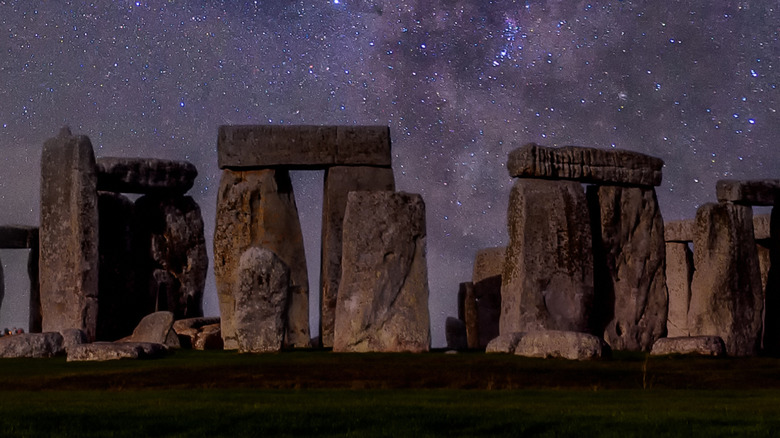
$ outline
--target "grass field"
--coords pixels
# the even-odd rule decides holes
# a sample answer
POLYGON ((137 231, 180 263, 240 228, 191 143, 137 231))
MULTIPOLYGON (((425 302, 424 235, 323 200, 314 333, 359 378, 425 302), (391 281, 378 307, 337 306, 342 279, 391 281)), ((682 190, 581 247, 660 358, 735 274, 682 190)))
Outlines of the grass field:
POLYGON ((324 352, 292 352, 268 355, 240 355, 230 352, 179 351, 161 360, 94 363, 67 363, 62 359, 26 360, 0 359, 0 436, 416 436, 774 436, 780 433, 780 360, 767 358, 727 359, 670 357, 649 359, 643 354, 617 355, 614 359, 595 362, 526 359, 507 355, 463 354, 335 354, 324 352))

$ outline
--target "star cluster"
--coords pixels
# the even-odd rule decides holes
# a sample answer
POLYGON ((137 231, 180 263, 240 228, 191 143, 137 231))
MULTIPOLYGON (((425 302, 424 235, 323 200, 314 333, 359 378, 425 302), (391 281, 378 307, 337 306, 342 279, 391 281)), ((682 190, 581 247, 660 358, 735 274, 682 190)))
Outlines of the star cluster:
MULTIPOLYGON (((191 1, 177 0, 119 1, 5 1, 0 1, 0 191, 0 222, 37 224, 39 161, 42 142, 65 124, 90 137, 98 156, 145 156, 190 160, 201 173, 193 190, 207 223, 207 241, 212 237, 219 172, 216 165, 216 131, 220 124, 379 124, 391 126, 397 187, 422 194, 427 204, 432 326, 435 346, 444 344, 443 318, 455 314, 457 282, 469 280, 474 252, 480 248, 506 244, 506 206, 511 181, 504 167, 508 151, 530 141, 545 145, 577 145, 635 150, 665 159, 664 181, 658 192, 665 220, 692 217, 700 204, 713 200, 716 179, 777 177, 780 160, 773 141, 778 137, 778 6, 776 2, 671 0, 662 2, 622 1, 414 0, 191 1)), ((296 188, 316 287, 321 175, 295 174, 296 188)), ((13 289, 25 281, 8 278, 7 298, 0 317, 0 325, 22 325, 13 289)), ((207 312, 218 313, 212 278, 207 286, 207 312)), ((3 252, 6 271, 14 271, 15 253, 3 252)))

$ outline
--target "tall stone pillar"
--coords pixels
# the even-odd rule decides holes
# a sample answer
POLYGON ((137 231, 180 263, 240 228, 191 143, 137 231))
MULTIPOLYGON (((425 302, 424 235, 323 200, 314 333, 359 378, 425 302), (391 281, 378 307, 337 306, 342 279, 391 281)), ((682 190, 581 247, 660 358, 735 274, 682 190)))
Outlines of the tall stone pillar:
POLYGON ((347 194, 352 191, 394 191, 395 187, 392 169, 388 168, 364 166, 338 166, 327 169, 325 175, 322 220, 322 245, 320 278, 321 296, 320 331, 322 347, 333 347, 333 334, 336 304, 341 271, 343 222, 347 201, 347 194))
POLYGON ((88 136, 73 136, 68 128, 64 128, 57 137, 47 140, 43 148, 41 162, 40 255, 40 289, 43 331, 57 331, 68 328, 82 329, 90 340, 95 340, 98 309, 98 241, 97 180, 94 153, 88 136))
POLYGON ((696 270, 693 277, 690 307, 688 314, 688 328, 691 336, 716 335, 724 340, 728 354, 734 356, 754 355, 758 352, 762 327, 763 295, 754 237, 751 207, 726 203, 709 203, 701 206, 697 212, 694 236, 694 263, 696 270))
POLYGON ((694 271, 693 254, 686 242, 666 242, 666 276, 669 299, 669 307, 667 321, 667 337, 685 337, 690 336, 687 319, 691 296, 691 283, 694 271))
POLYGON ((225 349, 238 349, 234 319, 236 303, 234 293, 236 286, 240 257, 249 246, 259 246, 274 252, 290 269, 290 293, 288 297, 285 344, 294 347, 307 347, 310 343, 308 320, 308 278, 302 233, 292 186, 288 171, 281 169, 269 169, 237 171, 225 169, 222 174, 218 196, 217 213, 214 237, 214 267, 222 319, 222 333, 225 349))

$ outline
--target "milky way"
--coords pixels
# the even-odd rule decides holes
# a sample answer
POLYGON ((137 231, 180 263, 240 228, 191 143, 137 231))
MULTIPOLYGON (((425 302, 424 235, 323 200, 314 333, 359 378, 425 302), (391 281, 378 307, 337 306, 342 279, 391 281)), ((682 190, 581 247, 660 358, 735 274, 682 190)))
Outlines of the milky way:
MULTIPOLYGON (((208 242, 212 236, 219 172, 215 162, 218 124, 380 124, 391 126, 396 180, 399 190, 423 194, 427 207, 433 345, 444 344, 443 318, 456 314, 457 283, 470 280, 473 255, 480 248, 506 244, 506 207, 511 181, 505 169, 507 152, 525 143, 631 149, 666 160, 659 199, 665 220, 692 217, 700 204, 713 200, 716 179, 779 177, 780 157, 774 144, 780 133, 777 113, 780 5, 775 1, 662 1, 652 2, 433 0, 399 1, 345 0, 236 2, 163 0, 159 1, 0 1, 0 223, 38 224, 39 155, 43 142, 66 124, 91 138, 97 156, 145 156, 189 160, 200 169, 192 193, 203 209, 208 242)), ((318 270, 321 174, 294 175, 311 268, 318 270)), ((23 256, 3 250, 7 288, 0 325, 25 325, 23 256)), ((215 287, 211 276, 207 286, 206 311, 218 314, 215 287)))

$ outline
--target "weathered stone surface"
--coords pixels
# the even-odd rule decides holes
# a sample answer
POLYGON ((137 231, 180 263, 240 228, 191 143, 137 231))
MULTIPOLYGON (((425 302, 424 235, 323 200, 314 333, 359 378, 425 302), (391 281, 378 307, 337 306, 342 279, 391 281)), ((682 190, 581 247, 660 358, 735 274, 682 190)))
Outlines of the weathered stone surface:
POLYGON ((260 247, 250 247, 241 255, 238 271, 238 281, 235 286, 235 328, 239 352, 260 353, 281 351, 285 332, 284 316, 290 283, 290 270, 278 256, 268 249, 260 247))
POLYGON ((192 347, 193 349, 200 350, 221 350, 224 346, 221 334, 220 325, 218 324, 210 324, 202 327, 200 331, 196 335, 192 347))
POLYGON ((85 136, 72 136, 69 129, 64 128, 57 137, 47 140, 44 145, 41 160, 40 247, 40 290, 43 331, 58 331, 65 328, 79 328, 84 330, 90 340, 95 338, 98 310, 98 220, 95 159, 89 138, 85 136))
POLYGON ((333 347, 333 330, 338 289, 342 269, 341 265, 342 249, 343 221, 347 200, 347 196, 350 191, 395 191, 393 172, 391 168, 364 167, 342 167, 329 168, 325 175, 323 208, 322 215, 322 250, 320 284, 321 297, 320 302, 320 333, 322 345, 326 347, 333 347))
POLYGON ((186 193, 193 186, 197 173, 196 167, 189 162, 147 158, 102 157, 96 160, 98 178, 97 183, 98 190, 119 193, 159 194, 177 195, 186 193))
POLYGON ((141 320, 131 336, 122 339, 120 342, 145 343, 150 343, 165 344, 169 339, 169 334, 172 330, 174 319, 173 313, 168 311, 159 311, 146 316, 141 320))
POLYGON ((476 349, 480 347, 480 330, 479 311, 477 298, 475 294, 474 285, 470 282, 465 282, 459 284, 459 296, 463 296, 463 321, 465 326, 468 348, 476 349))
POLYGON ((0 227, 0 248, 6 249, 15 249, 32 248, 38 245, 39 234, 38 231, 38 227, 19 225, 4 225, 0 227))
MULTIPOLYGON (((220 317, 197 317, 195 318, 189 318, 175 321, 172 327, 178 338, 181 348, 195 348, 197 342, 204 334, 205 327, 212 327, 216 326, 216 335, 219 336, 219 348, 209 348, 212 349, 222 349, 223 345, 221 337, 220 326, 220 317)), ((215 345, 216 343, 210 339, 210 335, 214 333, 213 328, 209 328, 208 345, 215 345)))
POLYGON ((502 334, 491 340, 486 347, 486 353, 514 353, 515 350, 520 340, 525 334, 525 332, 511 332, 502 334))
POLYGON ((119 343, 105 342, 97 342, 93 343, 83 344, 74 346, 67 351, 67 361, 101 361, 125 359, 149 359, 158 358, 164 356, 167 351, 166 345, 152 343, 134 342, 119 343))
POLYGON ((79 329, 72 328, 70 329, 64 329, 59 332, 62 337, 62 348, 66 351, 76 345, 84 344, 88 342, 86 335, 83 331, 79 329))
POLYGON ((466 326, 464 322, 454 317, 447 317, 445 324, 445 335, 448 349, 459 350, 464 350, 468 348, 468 345, 466 335, 466 326))
POLYGON ((285 345, 301 348, 309 347, 308 276, 302 234, 289 173, 278 168, 253 171, 223 171, 218 194, 216 225, 214 235, 214 268, 220 305, 223 341, 226 349, 238 349, 233 316, 235 307, 234 292, 237 280, 239 260, 244 251, 251 246, 259 246, 272 250, 291 270, 291 286, 288 302, 287 328, 285 345))
POLYGON ((340 165, 391 166, 391 151, 389 127, 385 126, 294 126, 272 125, 236 125, 232 126, 220 126, 218 141, 218 164, 221 169, 231 169, 282 166, 286 168, 321 168, 340 165))
POLYGON ((770 239, 770 233, 771 215, 769 214, 763 214, 761 215, 754 215, 753 219, 754 237, 756 241, 770 239))
POLYGON ((515 355, 527 357, 550 358, 560 358, 572 360, 589 360, 602 358, 607 355, 610 350, 604 340, 591 334, 566 331, 545 330, 525 333, 520 339, 514 351, 515 355))
POLYGON ((58 332, 48 332, 46 333, 29 333, 0 337, 0 357, 5 358, 46 358, 55 356, 64 352, 63 341, 63 337, 58 332))
POLYGON ((679 220, 666 222, 664 226, 665 241, 670 242, 677 242, 684 243, 693 241, 695 221, 691 219, 687 219, 685 220, 679 220))
POLYGON ((545 147, 530 143, 510 152, 507 167, 511 177, 543 178, 572 180, 589 183, 628 185, 637 186, 659 186, 662 179, 663 160, 636 152, 614 149, 609 150, 574 146, 569 146, 558 148, 545 147))
POLYGON ((694 272, 693 259, 693 254, 687 243, 666 242, 666 279, 669 299, 667 323, 667 337, 685 337, 689 336, 688 324, 687 320, 691 296, 691 284, 694 272))
POLYGON ((755 355, 758 350, 762 327, 763 294, 752 226, 752 211, 750 207, 724 203, 718 204, 709 203, 701 206, 697 212, 694 246, 694 263, 695 269, 691 289, 691 300, 688 315, 688 329, 692 336, 719 336, 724 340, 728 354, 734 356, 755 355))
POLYGON ((343 270, 337 302, 333 350, 340 352, 397 352, 404 351, 417 352, 428 351, 430 346, 426 249, 425 207, 421 195, 389 192, 351 192, 348 198, 343 231, 343 270))
POLYGON ((133 246, 133 222, 134 206, 132 201, 123 195, 107 192, 98 192, 99 230, 99 309, 95 339, 102 341, 113 341, 131 334, 138 322, 147 312, 138 307, 143 298, 136 291, 136 277, 133 246))
MULTIPOLYGON (((761 284, 762 290, 767 291, 768 278, 771 267, 771 248, 763 245, 757 241, 756 249, 760 275, 761 279, 761 284)), ((765 240, 764 242, 769 242, 765 240)))
POLYGON ((181 334, 184 330, 192 328, 195 329, 200 329, 205 326, 209 325, 220 324, 220 317, 194 317, 196 318, 191 318, 176 320, 173 324, 173 329, 177 334, 181 334))
POLYGON ((654 189, 612 186, 590 186, 588 190, 593 228, 594 264, 596 296, 596 309, 607 310, 607 315, 594 315, 592 322, 597 334, 603 326, 604 339, 612 349, 638 351, 649 351, 656 340, 666 334, 668 299, 665 275, 665 256, 664 225, 654 189))
POLYGON ((718 180, 716 184, 716 193, 718 201, 723 202, 731 202, 744 205, 767 206, 773 206, 780 191, 780 180, 771 180, 718 180))
POLYGON ((651 350, 651 355, 663 355, 680 354, 684 355, 691 354, 707 356, 722 356, 726 354, 726 349, 723 340, 717 336, 696 336, 692 337, 677 337, 661 338, 656 341, 651 350))
POLYGON ((504 263, 506 256, 506 247, 494 247, 478 250, 475 256, 472 278, 472 283, 476 284, 484 280, 496 277, 500 277, 503 273, 504 263))
POLYGON ((510 243, 507 250, 501 288, 501 302, 500 333, 506 333, 541 330, 567 330, 588 332, 593 299, 593 262, 591 232, 584 191, 580 183, 567 181, 550 181, 534 179, 517 179, 511 193, 509 205, 508 220, 510 243))

